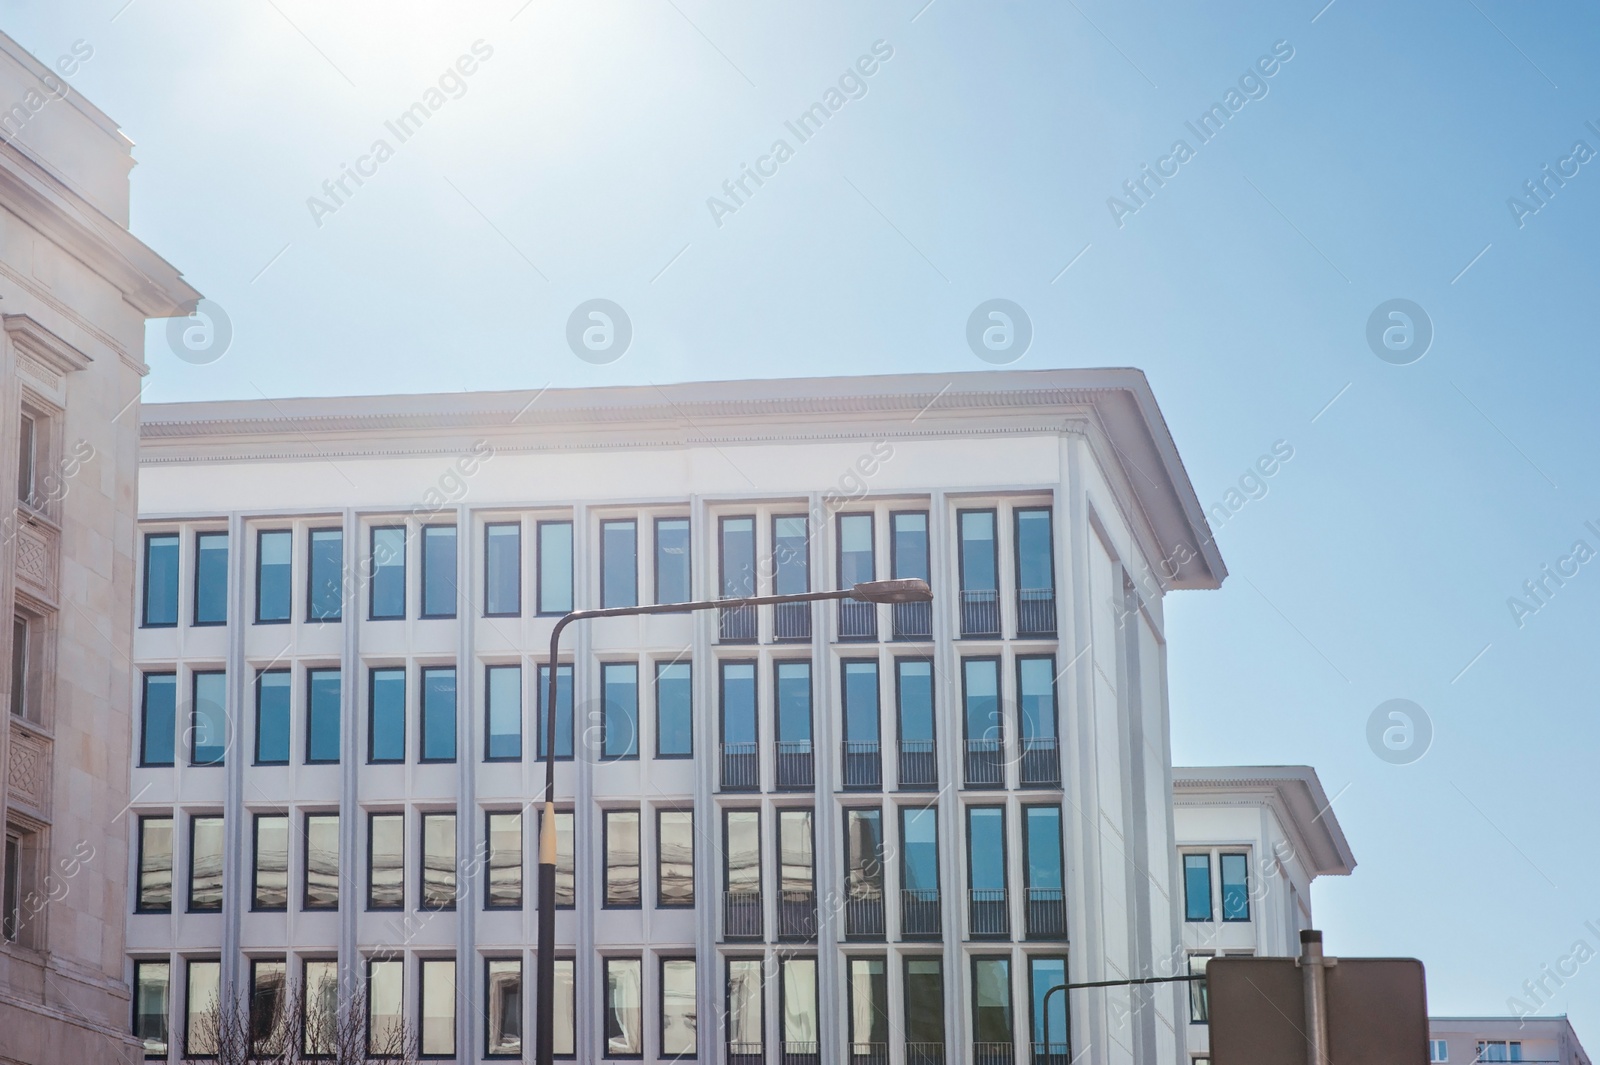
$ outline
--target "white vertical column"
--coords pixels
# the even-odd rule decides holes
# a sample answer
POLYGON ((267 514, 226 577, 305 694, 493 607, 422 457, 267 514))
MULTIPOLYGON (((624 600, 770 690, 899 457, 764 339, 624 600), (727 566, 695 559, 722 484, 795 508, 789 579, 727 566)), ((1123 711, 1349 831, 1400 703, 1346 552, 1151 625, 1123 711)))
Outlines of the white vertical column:
POLYGON ((476 601, 474 583, 477 536, 472 526, 472 513, 464 503, 457 508, 457 561, 456 582, 457 644, 456 661, 458 798, 456 812, 457 868, 456 1055, 459 1061, 477 1061, 475 1039, 479 981, 482 975, 476 960, 476 916, 482 895, 480 889, 482 862, 478 857, 478 841, 485 826, 476 812, 476 770, 480 760, 481 740, 476 696, 478 668, 475 658, 476 601))
MULTIPOLYGON (((716 946, 720 893, 717 877, 720 834, 714 791, 718 762, 716 716, 716 665, 711 647, 712 626, 717 622, 717 611, 701 611, 694 614, 691 659, 692 705, 695 709, 692 720, 695 775, 693 801, 696 983, 698 1058, 703 1061, 721 1061, 726 1040, 720 960, 716 946)), ((691 599, 712 598, 717 549, 705 499, 697 495, 690 497, 691 599)))
MULTIPOLYGON (((839 750, 838 717, 833 693, 841 691, 828 641, 838 618, 837 600, 812 603, 814 818, 813 862, 818 906, 818 1045, 822 1061, 847 1061, 846 1026, 839 1021, 846 1015, 847 1006, 839 945, 842 910, 831 903, 840 897, 841 820, 833 797, 837 789, 835 770, 839 750)), ((834 523, 818 492, 808 496, 808 513, 818 522, 810 537, 809 560, 812 589, 821 590, 833 586, 827 562, 834 557, 834 523)))
MULTIPOLYGON (((248 851, 253 834, 247 827, 243 804, 244 768, 247 755, 245 720, 246 666, 244 652, 245 617, 244 586, 244 521, 236 511, 229 515, 229 620, 225 666, 226 673, 225 764, 223 902, 219 1002, 230 1005, 237 999, 242 961, 240 950, 241 926, 248 889, 242 878, 250 867, 248 851)), ((192 725, 193 705, 190 701, 191 722, 179 722, 179 737, 192 725)), ((186 756, 180 751, 175 753, 175 761, 186 756)), ((185 539, 193 543, 192 535, 181 538, 179 547, 185 539)), ((178 705, 184 705, 180 694, 178 705)))
MULTIPOLYGON (((358 955, 358 921, 361 908, 360 835, 359 776, 365 753, 361 745, 360 711, 363 682, 359 649, 364 579, 346 580, 342 600, 340 802, 338 823, 340 880, 338 961, 341 1008, 348 1002, 350 992, 362 977, 358 955)), ((343 521, 345 557, 356 559, 356 564, 345 569, 361 575, 360 523, 354 510, 345 510, 343 521)))
POLYGON ((960 673, 953 620, 960 614, 955 551, 959 549, 958 538, 950 533, 952 519, 945 493, 936 490, 930 497, 928 526, 930 567, 935 596, 931 614, 935 665, 936 735, 942 784, 937 799, 937 811, 947 1048, 955 1048, 946 1059, 964 1062, 970 1042, 967 1008, 968 968, 961 935, 965 899, 961 852, 962 830, 959 791, 963 784, 964 753, 960 673))
MULTIPOLYGON (((567 629, 573 647, 574 827, 574 866, 576 910, 576 956, 574 968, 575 1044, 577 1061, 595 1061, 601 1057, 597 1034, 603 1007, 599 969, 595 957, 595 922, 599 907, 595 872, 601 859, 600 835, 594 808, 592 769, 585 715, 595 705, 592 660, 592 621, 576 623, 567 629)), ((588 508, 580 502, 573 509, 574 608, 590 608, 591 589, 598 587, 598 569, 589 526, 588 508)))

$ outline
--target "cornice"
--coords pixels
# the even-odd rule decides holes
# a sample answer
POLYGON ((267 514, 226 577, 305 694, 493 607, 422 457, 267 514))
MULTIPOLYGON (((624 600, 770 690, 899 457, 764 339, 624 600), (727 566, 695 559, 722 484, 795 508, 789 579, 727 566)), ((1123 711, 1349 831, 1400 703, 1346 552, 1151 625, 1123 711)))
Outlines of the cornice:
POLYGON ((63 375, 88 368, 92 361, 92 357, 80 351, 26 314, 5 314, 0 316, 3 321, 4 331, 20 351, 41 363, 55 373, 63 375))

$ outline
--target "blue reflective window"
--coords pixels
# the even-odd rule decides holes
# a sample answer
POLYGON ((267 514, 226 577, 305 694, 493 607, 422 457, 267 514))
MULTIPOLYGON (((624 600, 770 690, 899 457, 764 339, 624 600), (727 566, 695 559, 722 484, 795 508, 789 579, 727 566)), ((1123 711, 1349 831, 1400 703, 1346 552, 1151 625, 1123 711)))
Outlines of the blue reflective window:
POLYGON ((196 672, 193 677, 191 723, 191 764, 198 766, 221 766, 224 761, 228 740, 226 705, 226 683, 225 672, 196 672))
POLYGON ((724 744, 754 744, 757 740, 757 716, 755 664, 743 662, 723 662, 721 666, 721 739, 724 744))
POLYGON ((966 591, 994 591, 998 589, 995 531, 995 512, 988 510, 959 511, 958 517, 960 552, 961 590, 966 591))
POLYGON ((756 569, 754 519, 749 517, 737 517, 720 519, 721 550, 720 555, 720 591, 723 598, 750 597, 756 595, 756 569))
POLYGON ((341 679, 340 670, 336 669, 315 669, 308 671, 306 763, 311 764, 337 763, 340 757, 341 679))
POLYGON ((812 738, 812 688, 811 665, 810 661, 779 661, 776 666, 777 742, 809 742, 812 738))
POLYGON ((655 521, 656 544, 655 567, 655 603, 672 603, 689 601, 692 596, 691 573, 690 534, 689 520, 685 518, 662 518, 655 521))
POLYGON ((1051 525, 1051 511, 1047 508, 1020 509, 1015 512, 1018 588, 1027 591, 1043 592, 1053 590, 1053 559, 1051 525))
POLYGON ((906 890, 936 892, 939 888, 939 854, 937 828, 937 811, 934 807, 920 808, 902 807, 900 811, 901 825, 902 873, 902 885, 906 890))
MULTIPOLYGON (((572 666, 567 664, 562 664, 557 667, 556 682, 556 699, 555 758, 573 758, 573 719, 572 666)), ((548 749, 547 740, 549 665, 540 665, 538 669, 537 704, 539 708, 538 718, 539 753, 541 758, 546 756, 548 749)))
POLYGON ((1050 1042, 1045 1061, 1069 1058, 1070 1054, 1066 1041, 1067 1033, 1065 991, 1049 996, 1050 990, 1066 983, 1066 970, 1065 959, 1060 957, 1035 957, 1029 958, 1032 1037, 1035 1046, 1040 1048, 1044 1044, 1048 1027, 1050 1042), (1045 1012, 1047 995, 1049 999, 1049 1022, 1047 1027, 1045 1012))
POLYGON ((1024 808, 1024 822, 1027 888, 1060 892, 1063 886, 1062 839, 1061 814, 1059 807, 1030 806, 1024 808))
POLYGON ((456 759, 456 676, 454 667, 431 667, 422 669, 422 760, 451 762, 456 759))
POLYGON ((803 516, 782 516, 773 518, 773 546, 774 594, 798 594, 810 591, 808 536, 808 519, 803 516))
POLYGON ((879 741, 879 710, 878 665, 876 661, 848 661, 843 663, 844 707, 844 738, 846 742, 875 743, 879 741))
POLYGON ((179 538, 176 533, 166 534, 150 534, 145 537, 144 582, 144 607, 143 624, 147 627, 176 626, 178 618, 179 576, 179 538))
POLYGON ((1053 655, 1018 658, 1018 682, 1020 721, 1023 740, 1055 738, 1057 719, 1055 701, 1055 672, 1053 655))
POLYGON ((926 743, 934 740, 932 663, 924 659, 900 659, 896 661, 897 681, 897 704, 900 742, 905 743, 926 743))
POLYGON ((637 606, 637 523, 631 519, 600 522, 601 556, 601 595, 603 608, 637 606))
POLYGON ((486 682, 486 759, 492 761, 520 761, 522 754, 522 702, 521 667, 516 665, 497 665, 487 667, 486 682))
POLYGON ((143 675, 141 746, 141 766, 169 766, 174 764, 176 728, 176 676, 172 672, 143 675))
POLYGON ((203 532, 196 535, 194 611, 193 625, 219 625, 227 622, 228 560, 228 534, 224 532, 203 532))
POLYGON ((635 663, 605 663, 602 668, 602 741, 603 755, 607 758, 636 758, 639 752, 638 731, 638 669, 635 663))
POLYGON ((573 610, 573 532, 571 522, 539 522, 537 528, 538 550, 538 613, 543 614, 563 614, 573 610))
POLYGON ((966 737, 969 741, 978 740, 999 741, 1002 736, 998 684, 999 661, 989 658, 962 660, 964 688, 964 718, 966 737))
POLYGON ((968 831, 968 872, 969 886, 975 891, 1003 891, 1006 885, 1004 809, 1000 807, 969 807, 967 811, 968 831))
POLYGON ((405 761, 406 741, 406 681, 404 668, 381 668, 372 670, 369 677, 368 760, 373 763, 398 763, 405 761))
POLYGON ((1227 921, 1250 921, 1248 857, 1244 854, 1220 854, 1220 866, 1222 893, 1222 920, 1227 921))
POLYGON ((309 568, 308 598, 306 618, 310 621, 336 621, 341 618, 343 585, 342 577, 343 561, 342 529, 318 529, 310 531, 308 548, 309 568))
POLYGON ((287 530, 259 531, 257 541, 256 603, 256 621, 261 623, 284 622, 290 620, 292 590, 291 575, 292 533, 287 530))
POLYGON ((656 663, 657 757, 689 757, 693 752, 691 664, 687 662, 656 663))
POLYGON ((485 613, 489 616, 515 616, 521 613, 521 525, 517 522, 489 524, 485 526, 485 613))
POLYGON ((255 762, 264 765, 285 765, 289 763, 290 729, 291 676, 287 669, 259 672, 256 684, 256 741, 255 762))
POLYGON ((873 541, 873 516, 869 514, 840 515, 838 519, 839 543, 839 588, 849 588, 855 584, 875 580, 875 571, 873 541))
POLYGON ((422 562, 422 616, 428 618, 452 618, 456 616, 457 591, 456 580, 457 550, 455 525, 430 525, 423 527, 422 562))
POLYGON ((370 615, 375 620, 404 618, 406 613, 406 560, 407 532, 404 526, 373 527, 370 531, 370 615))
POLYGON ((900 512, 892 515, 891 522, 892 546, 892 575, 894 579, 930 579, 928 528, 928 518, 926 512, 900 512))
POLYGON ((1209 854, 1185 854, 1183 858, 1185 901, 1185 919, 1189 921, 1209 921, 1213 920, 1212 891, 1209 854))

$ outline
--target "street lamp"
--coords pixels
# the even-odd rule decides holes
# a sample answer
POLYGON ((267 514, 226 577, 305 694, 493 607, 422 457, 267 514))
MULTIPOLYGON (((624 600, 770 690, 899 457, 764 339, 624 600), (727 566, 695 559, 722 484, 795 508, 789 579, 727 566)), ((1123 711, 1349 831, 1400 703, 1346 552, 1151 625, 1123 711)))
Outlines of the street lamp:
POLYGON ((545 729, 545 782, 543 812, 541 820, 538 891, 539 895, 536 1017, 536 1065, 553 1065, 553 1046, 556 843, 554 785, 556 713, 559 642, 564 628, 573 621, 622 616, 661 614, 830 600, 853 599, 861 602, 889 604, 932 601, 930 585, 920 578, 861 582, 842 590, 570 611, 556 621, 551 634, 545 729))

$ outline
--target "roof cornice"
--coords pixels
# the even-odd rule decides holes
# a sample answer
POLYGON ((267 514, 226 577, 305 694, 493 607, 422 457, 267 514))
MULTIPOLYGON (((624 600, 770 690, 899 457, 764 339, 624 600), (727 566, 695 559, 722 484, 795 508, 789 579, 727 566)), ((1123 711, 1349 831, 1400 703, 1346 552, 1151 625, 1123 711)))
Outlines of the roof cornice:
POLYGON ((92 362, 92 357, 80 351, 26 314, 0 314, 5 330, 20 351, 34 358, 55 373, 64 375, 75 371, 87 369, 92 362))
POLYGON ((1357 863, 1314 768, 1307 766, 1224 766, 1216 767, 1173 767, 1174 805, 1186 807, 1257 804, 1264 798, 1270 798, 1311 875, 1350 875, 1357 863))

